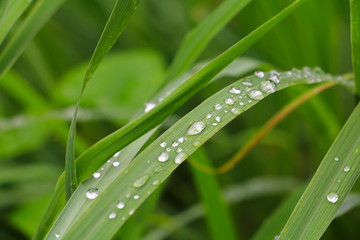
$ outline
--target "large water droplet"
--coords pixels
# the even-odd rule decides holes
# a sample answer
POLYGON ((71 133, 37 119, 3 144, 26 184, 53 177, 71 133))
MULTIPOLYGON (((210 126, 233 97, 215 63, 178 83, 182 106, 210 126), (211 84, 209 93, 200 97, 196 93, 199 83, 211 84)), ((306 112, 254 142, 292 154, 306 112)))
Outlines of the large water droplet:
POLYGON ((337 194, 333 192, 329 193, 327 196, 327 200, 332 203, 336 203, 338 200, 338 194, 337 194))
POLYGON ((152 183, 152 185, 157 186, 160 184, 160 180, 154 180, 152 183))
POLYGON ((92 200, 98 197, 98 188, 90 188, 86 193, 86 197, 91 200, 92 200))
POLYGON ((132 197, 136 200, 140 198, 140 196, 139 195, 135 195, 132 197))
POLYGON ((275 84, 279 84, 280 82, 280 80, 279 75, 273 74, 272 73, 269 77, 269 80, 275 83, 275 84))
POLYGON ((116 167, 120 165, 120 162, 119 161, 115 161, 111 164, 115 167, 116 167))
POLYGON ((132 209, 129 211, 129 215, 133 215, 135 211, 135 209, 132 209))
POLYGON ((241 91, 238 87, 234 86, 235 87, 230 88, 229 92, 233 94, 240 94, 241 92, 241 91))
POLYGON ((344 169, 345 172, 348 172, 352 169, 348 166, 346 166, 344 169))
POLYGON ((335 161, 339 161, 339 158, 337 157, 334 158, 335 161))
POLYGON ((181 143, 182 143, 186 140, 185 139, 184 137, 180 137, 179 139, 178 137, 178 142, 181 143))
POLYGON ((231 98, 226 98, 224 102, 229 105, 233 105, 234 104, 234 100, 231 98))
POLYGON ((253 74, 257 77, 260 78, 264 78, 265 75, 264 72, 260 71, 257 71, 253 74))
POLYGON ((177 164, 181 164, 188 156, 186 153, 182 152, 180 153, 175 157, 174 162, 177 164))
POLYGON ((206 116, 206 119, 210 119, 212 116, 211 112, 210 114, 209 112, 206 116))
POLYGON ((202 132, 206 126, 206 124, 205 123, 201 121, 196 121, 198 122, 194 122, 189 128, 187 132, 188 135, 196 135, 202 132))
POLYGON ((115 153, 113 157, 115 157, 119 156, 119 155, 121 151, 119 151, 115 153))
POLYGON ((143 175, 145 176, 141 177, 134 182, 132 186, 135 188, 140 188, 148 181, 149 177, 149 175, 143 175))
POLYGON ((172 143, 172 147, 177 147, 179 144, 179 142, 175 141, 172 143))
POLYGON ((120 201, 120 202, 117 203, 117 208, 119 209, 123 209, 125 207, 125 203, 120 201))
POLYGON ((248 95, 251 99, 256 100, 260 100, 264 98, 263 92, 258 90, 254 90, 250 92, 249 91, 248 95))
POLYGON ((222 109, 222 105, 220 104, 215 104, 214 107, 215 110, 221 110, 222 109))
POLYGON ((215 117, 215 121, 220 122, 221 121, 221 117, 220 116, 216 116, 218 117, 215 117))
POLYGON ((60 238, 61 236, 61 234, 60 233, 56 233, 54 234, 55 238, 60 238))
POLYGON ((96 179, 100 177, 101 175, 101 173, 99 172, 95 172, 94 174, 93 172, 93 177, 96 179))
POLYGON ((271 94, 269 93, 274 93, 276 90, 276 86, 273 82, 269 81, 264 81, 262 82, 261 83, 261 87, 260 85, 261 90, 265 92, 271 94))
POLYGON ((147 102, 146 104, 145 102, 145 107, 144 112, 147 112, 154 108, 156 105, 154 102, 147 102))
POLYGON ((242 84, 245 86, 249 86, 247 87, 253 86, 253 84, 251 80, 249 79, 244 79, 246 80, 243 80, 242 84))
POLYGON ((169 158, 169 154, 165 152, 162 152, 158 157, 158 161, 163 162, 167 161, 169 158))
POLYGON ((117 214, 115 212, 111 212, 108 217, 110 218, 108 219, 112 219, 116 218, 117 214))
POLYGON ((160 146, 164 148, 165 146, 166 148, 167 143, 166 142, 162 142, 161 144, 160 142, 160 146))
POLYGON ((232 108, 231 111, 232 114, 236 115, 240 114, 240 110, 237 108, 232 108))

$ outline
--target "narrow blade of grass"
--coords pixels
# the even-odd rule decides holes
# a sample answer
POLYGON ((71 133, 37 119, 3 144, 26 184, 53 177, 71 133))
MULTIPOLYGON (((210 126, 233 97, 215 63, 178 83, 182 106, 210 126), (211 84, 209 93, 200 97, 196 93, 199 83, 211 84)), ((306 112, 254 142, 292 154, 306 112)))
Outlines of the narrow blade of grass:
MULTIPOLYGON (((290 72, 277 73, 266 73, 260 72, 244 80, 240 80, 212 96, 176 123, 161 136, 144 150, 131 162, 126 170, 121 172, 104 188, 103 184, 99 185, 96 181, 87 181, 80 185, 47 235, 48 239, 58 233, 63 235, 62 239, 75 239, 79 238, 96 239, 100 237, 104 239, 110 239, 129 217, 152 192, 190 155, 206 141, 218 131, 237 116, 251 107, 274 90, 279 90, 296 84, 307 83, 315 83, 323 81, 329 81, 333 79, 330 75, 323 73, 317 69, 313 70, 306 68, 302 70, 294 70, 290 72), (271 85, 269 78, 275 74, 279 80, 277 85, 271 85), (86 207, 81 208, 75 199, 86 202, 86 207), (90 191, 92 197, 95 190, 96 198, 92 199, 86 198, 90 191), (251 90, 246 87, 243 82, 252 82, 251 90), (162 146, 164 141, 170 148, 166 150, 162 146), (122 221, 114 221, 115 217, 122 221), (118 206, 120 201, 123 207, 118 206), (178 145, 180 149, 174 150, 178 145)), ((113 160, 109 160, 104 166, 114 173, 119 171, 113 166, 113 160)))
POLYGON ((360 118, 360 103, 355 109, 340 133, 324 158, 313 178, 294 210, 292 214, 280 235, 279 239, 319 239, 331 222, 342 203, 360 174, 360 127, 358 119, 360 118))
MULTIPOLYGON (((198 170, 195 168, 191 168, 194 178, 196 186, 200 195, 201 201, 203 206, 206 213, 206 219, 208 223, 209 232, 211 239, 216 240, 221 240, 225 239, 230 240, 234 240, 238 239, 234 224, 227 204, 224 199, 216 176, 214 175, 208 174, 198 170)), ((193 155, 190 160, 191 161, 194 159, 196 161, 207 166, 211 167, 211 163, 204 151, 200 147, 193 155)))
POLYGON ((360 1, 358 0, 350 0, 350 11, 351 23, 350 22, 351 33, 352 56, 353 69, 355 77, 353 78, 355 79, 356 91, 357 95, 360 95, 360 1))

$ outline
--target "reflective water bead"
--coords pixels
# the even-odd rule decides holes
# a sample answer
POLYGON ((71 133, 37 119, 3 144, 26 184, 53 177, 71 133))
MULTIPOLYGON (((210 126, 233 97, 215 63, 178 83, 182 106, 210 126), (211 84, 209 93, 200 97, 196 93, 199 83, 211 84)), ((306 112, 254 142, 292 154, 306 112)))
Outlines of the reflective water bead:
POLYGON ((91 200, 92 200, 98 197, 98 188, 92 188, 88 189, 86 193, 86 197, 91 200))
POLYGON ((245 86, 252 86, 253 84, 251 80, 250 79, 247 79, 243 80, 242 84, 245 86))
POLYGON ((206 116, 207 119, 210 119, 212 116, 212 114, 208 113, 206 116))
POLYGON ((239 105, 243 106, 245 104, 243 102, 239 102, 239 105))
POLYGON ((117 157, 120 153, 122 151, 119 151, 115 153, 113 157, 117 157))
POLYGON ((115 161, 111 164, 115 167, 116 167, 120 165, 120 162, 119 161, 115 161))
POLYGON ((181 143, 182 143, 186 140, 185 139, 184 137, 180 137, 179 139, 178 137, 178 142, 181 143))
POLYGON ((134 198, 136 200, 140 198, 140 196, 138 195, 134 195, 133 199, 134 198))
POLYGON ((220 104, 215 104, 214 107, 215 110, 221 110, 222 109, 222 105, 220 104))
POLYGON ((196 147, 200 146, 200 142, 199 141, 195 141, 195 143, 194 141, 192 145, 195 147, 196 147))
POLYGON ((275 83, 275 84, 279 84, 280 83, 280 79, 278 75, 272 74, 269 76, 269 80, 275 83))
POLYGON ((176 141, 175 141, 172 143, 172 147, 176 147, 180 144, 176 141))
POLYGON ((233 105, 234 104, 234 100, 231 98, 226 98, 224 102, 229 105, 233 105))
POLYGON ((332 192, 327 195, 327 200, 332 203, 336 203, 338 200, 338 194, 336 193, 332 192))
POLYGON ((116 218, 117 214, 115 212, 111 212, 108 217, 110 218, 108 219, 112 219, 116 218))
POLYGON ((188 156, 186 153, 182 152, 180 153, 175 157, 174 162, 177 164, 181 164, 188 156))
POLYGON ((131 193, 127 193, 125 196, 126 198, 130 198, 131 197, 131 193))
POLYGON ((134 182, 132 186, 135 188, 140 188, 148 181, 149 177, 149 175, 145 175, 141 177, 134 182))
POLYGON ((274 93, 276 90, 276 86, 273 82, 269 81, 263 81, 260 86, 261 90, 265 92, 271 94, 269 93, 274 93))
POLYGON ((120 202, 117 203, 117 208, 119 209, 123 209, 125 207, 125 203, 120 201, 120 202))
POLYGON ((157 186, 161 183, 160 182, 159 180, 154 180, 152 183, 152 185, 157 186))
POLYGON ((157 167, 152 171, 155 173, 160 173, 163 169, 163 168, 159 166, 157 167))
POLYGON ((253 74, 257 77, 260 78, 264 78, 265 75, 264 72, 260 71, 257 71, 253 74))
POLYGON ((129 212, 129 215, 133 215, 133 214, 135 211, 135 209, 131 209, 129 212))
POLYGON ((249 91, 248 95, 251 99, 256 100, 260 100, 264 98, 263 92, 258 90, 254 90, 250 92, 249 91))
POLYGON ((221 117, 220 116, 216 116, 218 117, 215 117, 215 121, 220 122, 221 121, 221 117))
POLYGON ((60 233, 56 233, 54 234, 55 238, 60 238, 61 236, 61 234, 60 233))
POLYGON ((340 159, 337 157, 335 157, 334 160, 337 161, 340 159))
POLYGON ((241 91, 238 87, 234 86, 235 87, 230 88, 229 92, 233 94, 240 94, 241 92, 241 91))
POLYGON ((164 148, 165 146, 166 148, 167 143, 166 142, 162 142, 161 144, 160 142, 160 146, 164 148))
POLYGON ((162 152, 158 157, 158 161, 163 162, 167 161, 169 158, 169 154, 165 152, 162 152))
POLYGON ((145 107, 144 111, 145 113, 149 111, 155 107, 157 105, 153 102, 147 102, 146 104, 145 102, 145 107))
POLYGON ((94 174, 93 172, 93 177, 96 179, 100 177, 101 175, 101 173, 99 172, 95 172, 94 174))
POLYGON ((213 126, 217 126, 219 124, 217 123, 212 123, 213 126))
POLYGON ((171 148, 169 147, 165 149, 167 150, 165 151, 170 152, 171 150, 171 148))
POLYGON ((351 168, 348 166, 347 165, 344 169, 345 172, 349 172, 351 168))
POLYGON ((183 151, 183 149, 182 148, 178 148, 176 151, 179 153, 183 151))
POLYGON ((234 115, 240 114, 240 110, 237 108, 232 108, 231 111, 234 115))
POLYGON ((187 134, 190 135, 196 135, 200 133, 205 129, 206 125, 205 123, 201 121, 196 121, 198 122, 195 122, 191 125, 187 131, 187 134))

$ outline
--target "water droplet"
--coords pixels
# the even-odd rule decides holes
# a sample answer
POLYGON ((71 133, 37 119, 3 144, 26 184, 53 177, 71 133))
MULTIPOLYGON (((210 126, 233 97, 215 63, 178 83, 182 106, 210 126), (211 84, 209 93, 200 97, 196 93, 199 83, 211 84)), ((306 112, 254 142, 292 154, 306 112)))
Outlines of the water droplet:
POLYGON ((147 102, 146 104, 145 102, 145 107, 144 112, 147 112, 154 108, 156 105, 156 103, 152 102, 147 102))
POLYGON ((221 117, 220 116, 216 116, 218 117, 215 117, 215 121, 220 122, 221 121, 221 117))
POLYGON ((158 161, 163 162, 167 161, 169 158, 169 157, 168 153, 164 152, 162 152, 158 157, 158 161))
POLYGON ((131 197, 131 193, 127 193, 125 196, 126 198, 130 198, 131 197))
POLYGON ((212 123, 213 126, 217 126, 219 124, 217 123, 212 123))
POLYGON ((135 188, 140 188, 148 181, 149 177, 149 175, 143 175, 145 176, 141 177, 134 182, 132 186, 135 188))
POLYGON ((180 144, 176 141, 175 141, 172 143, 172 147, 176 147, 180 144))
POLYGON ((221 110, 222 109, 222 105, 220 104, 215 104, 214 107, 215 110, 221 110))
POLYGON ((53 234, 55 235, 55 238, 60 238, 62 236, 60 235, 62 234, 58 233, 53 234))
POLYGON ((180 137, 179 139, 178 137, 178 142, 181 143, 182 143, 186 140, 185 139, 184 137, 180 137))
POLYGON ((135 209, 132 209, 129 211, 129 215, 133 215, 135 211, 135 209))
POLYGON ((112 219, 116 218, 117 214, 115 212, 111 212, 108 217, 110 218, 108 219, 112 219))
POLYGON ((93 172, 93 177, 96 179, 100 177, 101 175, 101 173, 99 172, 95 172, 94 174, 93 172))
POLYGON ((171 148, 169 147, 165 149, 167 150, 165 151, 170 152, 171 150, 171 148))
POLYGON ((186 153, 182 152, 180 153, 175 157, 174 162, 177 164, 181 164, 188 156, 186 153))
POLYGON ((160 146, 164 148, 165 146, 166 148, 167 143, 166 142, 162 142, 161 144, 160 142, 160 146))
POLYGON ((119 151, 115 153, 113 157, 115 157, 119 156, 119 155, 121 151, 119 151))
POLYGON ((332 203, 336 203, 338 200, 338 194, 337 194, 333 192, 329 193, 327 196, 327 200, 332 203))
POLYGON ((125 203, 120 201, 120 202, 117 203, 117 208, 119 209, 123 209, 125 207, 125 203))
POLYGON ((196 135, 202 132, 203 130, 206 126, 206 124, 205 123, 201 121, 196 121, 198 122, 194 122, 189 128, 187 132, 188 135, 196 135))
POLYGON ((157 167, 152 171, 155 173, 160 173, 163 169, 163 168, 159 166, 157 167))
POLYGON ((269 80, 275 83, 275 84, 279 84, 280 82, 280 80, 279 75, 273 74, 272 73, 269 77, 269 80))
POLYGON ((119 161, 115 161, 111 164, 115 167, 116 167, 120 165, 120 162, 119 161))
POLYGON ((260 78, 264 78, 265 75, 264 72, 260 71, 257 71, 253 74, 257 77, 260 78))
POLYGON ((229 92, 233 94, 240 94, 241 92, 241 91, 238 87, 234 86, 231 88, 230 88, 229 92))
POLYGON ((276 235, 273 239, 274 240, 278 240, 280 237, 280 235, 276 235))
POLYGON ((274 93, 276 90, 276 86, 273 82, 269 81, 264 81, 262 82, 261 83, 261 87, 260 85, 261 90, 265 92, 271 94, 269 93, 274 93))
POLYGON ((233 105, 234 104, 234 100, 231 98, 226 98, 224 102, 229 105, 233 105))
POLYGON ((178 148, 176 151, 178 152, 176 153, 179 153, 183 151, 183 149, 182 148, 178 148))
POLYGON ((239 105, 243 106, 245 104, 243 102, 239 102, 239 105))
POLYGON ((240 110, 237 108, 232 108, 231 111, 234 115, 236 115, 240 114, 240 110))
POLYGON ((210 113, 206 115, 206 118, 209 119, 212 117, 212 113, 211 115, 210 113))
POLYGON ((345 172, 348 172, 352 169, 348 166, 346 166, 344 169, 345 172))
POLYGON ((249 86, 247 87, 253 86, 253 84, 251 80, 249 79, 244 79, 246 80, 243 80, 242 84, 245 86, 249 86))
POLYGON ((86 193, 86 197, 91 200, 92 200, 98 197, 98 188, 90 188, 86 193))
POLYGON ((195 147, 196 147, 200 146, 200 142, 199 141, 195 141, 195 143, 194 141, 192 145, 195 147))
POLYGON ((248 95, 251 99, 256 100, 260 100, 264 98, 263 92, 258 90, 254 90, 250 92, 249 91, 248 95))
POLYGON ((160 185, 160 181, 158 180, 154 180, 152 183, 152 185, 156 186, 160 185))
POLYGON ((134 195, 134 197, 132 197, 136 200, 139 199, 140 196, 138 195, 134 195))
POLYGON ((337 157, 335 157, 334 160, 337 161, 340 159, 337 157))

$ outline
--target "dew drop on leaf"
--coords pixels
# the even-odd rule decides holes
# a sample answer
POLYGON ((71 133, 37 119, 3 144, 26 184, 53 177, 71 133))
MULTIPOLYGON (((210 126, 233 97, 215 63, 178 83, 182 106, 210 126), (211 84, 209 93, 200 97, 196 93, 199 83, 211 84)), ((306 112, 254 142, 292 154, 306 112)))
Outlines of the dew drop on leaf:
POLYGON ((123 209, 125 207, 125 203, 120 201, 120 202, 117 203, 117 208, 119 209, 123 209))
POLYGON ((248 93, 249 98, 253 99, 254 100, 260 100, 264 98, 263 92, 258 90, 254 90, 248 93))
POLYGON ((221 110, 222 109, 222 105, 220 104, 215 104, 214 107, 215 110, 221 110))
POLYGON ((147 102, 146 104, 145 102, 145 107, 144 111, 145 113, 148 112, 156 106, 157 105, 153 102, 147 102))
POLYGON ((269 94, 272 93, 274 93, 276 90, 276 86, 273 82, 269 81, 263 81, 260 86, 261 90, 269 94))
POLYGON ((166 142, 162 142, 161 144, 160 142, 160 146, 164 148, 165 146, 166 148, 167 143, 166 142))
POLYGON ((240 110, 237 108, 232 108, 231 111, 232 114, 236 115, 240 114, 240 110))
POLYGON ((162 152, 158 157, 158 161, 163 162, 167 161, 169 158, 169 157, 168 153, 164 152, 162 152))
POLYGON ((101 174, 100 172, 95 172, 94 174, 93 172, 93 177, 96 179, 100 178, 101 174))
POLYGON ((148 180, 149 179, 149 175, 145 175, 141 177, 134 182, 132 186, 135 188, 140 188, 145 185, 145 184, 148 180))
POLYGON ((234 100, 231 98, 226 98, 224 102, 229 105, 233 105, 234 104, 234 100))
POLYGON ((338 200, 338 194, 337 194, 333 192, 329 193, 327 196, 327 200, 332 203, 336 203, 338 200))
POLYGON ((115 167, 116 167, 120 165, 120 162, 119 161, 115 161, 111 164, 115 167))
POLYGON ((188 135, 196 135, 202 132, 206 126, 206 124, 205 123, 201 121, 196 121, 198 122, 194 122, 189 128, 187 132, 188 135))
POLYGON ((347 165, 344 169, 345 172, 349 172, 351 168, 348 166, 347 165))
POLYGON ((235 86, 231 88, 230 88, 229 92, 233 94, 240 94, 241 92, 241 90, 235 86))
POLYGON ((56 233, 54 234, 55 238, 60 238, 61 236, 61 234, 60 233, 56 233))
POLYGON ((98 197, 98 188, 90 188, 86 193, 86 197, 91 200, 92 200, 98 197))
POLYGON ((260 71, 257 71, 253 74, 257 77, 260 78, 264 78, 265 75, 264 72, 260 71))
POLYGON ((175 163, 177 164, 181 164, 188 156, 186 153, 182 152, 178 154, 177 154, 174 160, 175 163))
POLYGON ((108 217, 110 218, 108 219, 112 219, 116 218, 117 214, 115 212, 111 212, 108 217))

